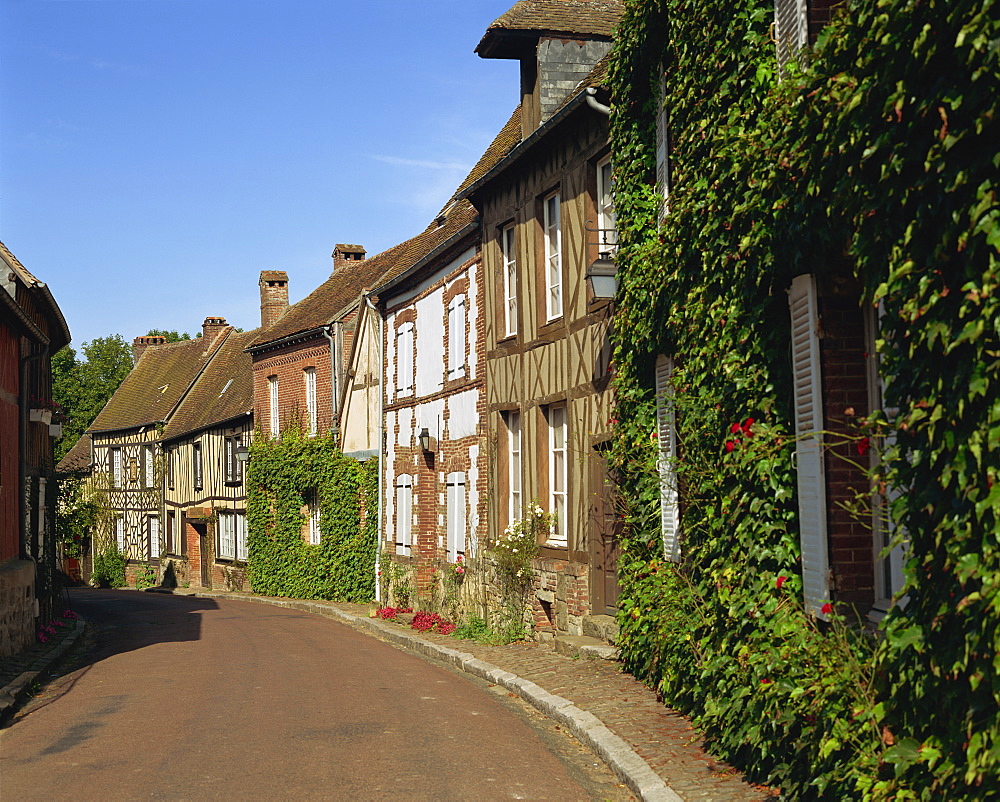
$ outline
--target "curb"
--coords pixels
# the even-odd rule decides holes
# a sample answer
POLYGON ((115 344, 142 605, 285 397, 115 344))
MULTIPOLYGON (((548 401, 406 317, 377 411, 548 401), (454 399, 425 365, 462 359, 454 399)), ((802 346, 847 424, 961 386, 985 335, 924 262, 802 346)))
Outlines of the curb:
POLYGON ((355 629, 369 632, 392 644, 447 664, 487 681, 504 687, 570 731, 577 739, 590 748, 629 789, 645 802, 683 802, 682 798, 621 738, 615 734, 595 715, 578 707, 569 700, 551 693, 540 686, 466 652, 439 645, 379 620, 356 615, 326 604, 302 600, 199 591, 185 594, 201 598, 223 598, 267 604, 308 612, 339 620, 355 629))
POLYGON ((34 662, 36 668, 22 673, 12 682, 0 689, 0 723, 5 722, 15 709, 26 696, 29 686, 42 674, 59 661, 62 657, 76 642, 85 629, 87 623, 82 619, 77 619, 74 623, 74 628, 65 635, 62 640, 34 662))

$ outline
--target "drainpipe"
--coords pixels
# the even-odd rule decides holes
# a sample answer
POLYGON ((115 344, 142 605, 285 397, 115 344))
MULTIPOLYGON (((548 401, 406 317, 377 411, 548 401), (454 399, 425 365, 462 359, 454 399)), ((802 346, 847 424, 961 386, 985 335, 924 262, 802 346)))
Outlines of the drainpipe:
POLYGON ((606 116, 609 116, 611 112, 610 107, 601 103, 596 100, 597 89, 594 87, 587 87, 586 92, 586 101, 589 106, 596 111, 606 116))
POLYGON ((334 327, 339 324, 333 322, 327 326, 321 329, 324 335, 329 342, 330 350, 331 387, 332 391, 331 404, 331 429, 335 445, 339 446, 339 434, 340 434, 338 405, 339 391, 339 380, 338 371, 339 367, 337 341, 339 337, 333 337, 334 327))
MULTIPOLYGON (((384 421, 385 407, 383 370, 380 369, 378 383, 379 405, 378 433, 376 441, 379 445, 378 486, 379 490, 378 499, 378 528, 379 534, 376 546, 375 573, 376 601, 382 603, 380 578, 381 566, 381 553, 383 541, 382 534, 384 530, 384 516, 385 442, 384 421)), ((380 352, 382 347, 383 329, 383 322, 381 317, 368 294, 364 294, 364 301, 377 322, 378 334, 377 342, 380 352)), ((383 360, 379 358, 378 365, 382 364, 383 360)))

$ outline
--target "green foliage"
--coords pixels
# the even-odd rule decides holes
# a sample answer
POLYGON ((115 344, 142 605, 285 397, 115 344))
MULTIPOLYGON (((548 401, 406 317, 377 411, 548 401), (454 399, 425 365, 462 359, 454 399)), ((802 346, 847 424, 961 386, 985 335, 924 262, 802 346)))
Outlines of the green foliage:
POLYGON ((127 559, 114 543, 103 545, 100 550, 95 550, 93 561, 93 568, 90 582, 97 587, 121 588, 126 586, 126 576, 125 571, 127 559))
MULTIPOLYGON (((163 336, 167 343, 171 343, 190 340, 192 336, 187 332, 179 333, 178 331, 172 330, 150 329, 145 336, 163 336)), ((199 332, 197 336, 202 336, 199 332)))
POLYGON ((100 498, 92 490, 92 482, 66 477, 59 480, 57 503, 55 514, 55 529, 57 541, 61 546, 63 557, 82 559, 101 513, 100 498))
POLYGON ((628 0, 611 67, 617 210, 620 232, 615 389, 619 407, 614 456, 627 509, 622 562, 621 649, 628 668, 661 689, 667 702, 693 714, 719 753, 795 798, 983 798, 984 789, 1000 786, 1000 662, 996 648, 1000 604, 999 487, 1000 387, 999 226, 1000 20, 994 0, 858 0, 826 29, 810 62, 779 84, 769 31, 773 2, 628 0), (909 535, 908 604, 890 613, 878 649, 837 620, 822 630, 801 610, 789 406, 788 321, 784 290, 791 275, 852 270, 866 290, 866 301, 882 303, 880 355, 887 382, 886 402, 896 439, 874 481, 901 490, 891 508, 895 526, 909 535), (663 562, 660 543, 652 363, 658 353, 674 355, 684 560, 677 566, 663 562), (670 115, 671 189, 669 216, 660 226, 654 185, 656 91, 662 63, 670 115), (729 426, 753 417, 753 436, 728 453, 729 426))
POLYGON ((532 500, 526 507, 524 517, 508 526, 488 549, 493 565, 498 588, 500 592, 500 615, 495 629, 504 643, 524 639, 526 633, 525 614, 532 582, 532 562, 538 553, 538 544, 547 538, 553 523, 553 514, 543 510, 537 501, 532 500))
POLYGON ((135 585, 136 589, 141 590, 155 586, 157 578, 156 569, 147 563, 139 566, 136 576, 136 581, 135 585))
POLYGON ((76 351, 67 345, 54 355, 51 363, 53 400, 62 406, 66 419, 63 424, 63 436, 54 444, 55 460, 61 459, 77 441, 114 393, 132 368, 132 351, 119 334, 84 342, 82 347, 83 359, 78 361, 76 351))
POLYGON ((453 633, 455 637, 471 640, 486 645, 498 645, 508 642, 502 635, 490 627, 486 620, 477 616, 471 616, 457 627, 453 633))
POLYGON ((293 428, 274 441, 259 433, 252 444, 248 472, 248 551, 247 576, 255 593, 301 598, 367 602, 374 597, 375 559, 378 532, 377 507, 377 463, 373 459, 363 463, 340 454, 331 437, 308 437, 293 428), (304 510, 313 496, 319 500, 321 541, 317 546, 307 543, 303 533, 307 518, 304 510))

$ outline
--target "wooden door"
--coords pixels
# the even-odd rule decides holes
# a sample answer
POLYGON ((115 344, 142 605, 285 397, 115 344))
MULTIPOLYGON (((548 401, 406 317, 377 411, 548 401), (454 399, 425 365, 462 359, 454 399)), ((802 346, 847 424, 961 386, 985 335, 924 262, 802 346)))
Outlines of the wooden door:
POLYGON ((603 449, 599 446, 592 449, 590 463, 588 519, 591 571, 591 614, 616 615, 619 595, 618 562, 621 553, 619 540, 620 520, 616 510, 615 495, 615 486, 609 475, 603 449))

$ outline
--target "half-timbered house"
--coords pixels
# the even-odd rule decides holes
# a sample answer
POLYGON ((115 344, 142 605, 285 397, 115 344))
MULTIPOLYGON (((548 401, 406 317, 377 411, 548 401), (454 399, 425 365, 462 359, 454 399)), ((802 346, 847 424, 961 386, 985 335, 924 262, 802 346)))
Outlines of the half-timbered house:
POLYGON ((526 504, 535 499, 555 520, 535 562, 534 615, 538 631, 582 635, 585 617, 613 612, 617 600, 615 517, 602 451, 608 438, 610 359, 610 294, 587 277, 613 278, 614 224, 606 99, 601 68, 622 6, 616 2, 565 3, 554 0, 522 0, 491 25, 476 50, 481 57, 519 60, 521 80, 520 141, 502 160, 462 192, 481 214, 484 271, 483 302, 488 432, 495 445, 489 456, 495 503, 489 511, 489 529, 494 534, 521 518, 526 504))
POLYGON ((178 584, 232 590, 244 590, 247 547, 245 460, 253 432, 253 387, 251 359, 244 349, 258 334, 257 330, 245 333, 231 332, 214 354, 164 428, 161 441, 162 457, 163 514, 160 519, 161 581, 164 585, 178 584))
POLYGON ((128 560, 127 576, 134 582, 136 574, 145 565, 157 570, 161 553, 164 466, 161 443, 164 430, 201 375, 233 330, 222 317, 205 318, 201 338, 165 344, 164 337, 136 337, 133 346, 135 366, 87 430, 92 446, 92 475, 106 479, 108 504, 114 515, 110 536, 128 560))
POLYGON ((53 517, 55 490, 53 479, 53 412, 50 363, 52 355, 70 341, 69 329, 47 285, 34 277, 1 242, 0 247, 0 658, 18 652, 32 642, 38 618, 49 620, 53 614, 55 555, 53 517))

